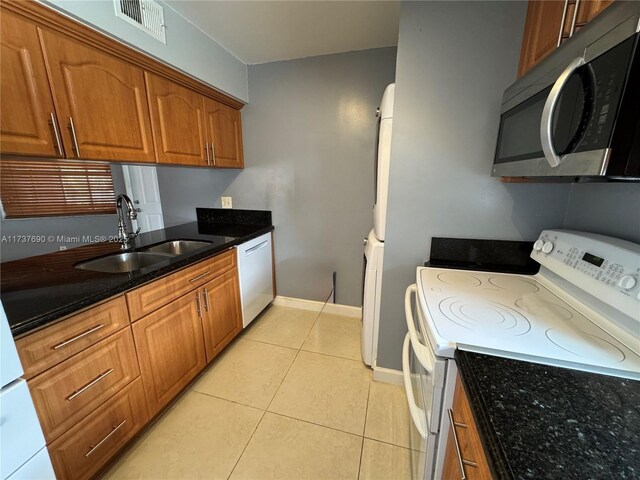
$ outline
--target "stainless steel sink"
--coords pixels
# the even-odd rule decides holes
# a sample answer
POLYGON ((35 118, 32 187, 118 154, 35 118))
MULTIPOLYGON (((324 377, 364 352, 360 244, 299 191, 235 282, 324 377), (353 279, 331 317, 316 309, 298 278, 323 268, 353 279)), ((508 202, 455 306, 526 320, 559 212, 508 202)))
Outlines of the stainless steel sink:
POLYGON ((111 273, 126 273, 134 271, 157 264, 170 258, 166 255, 142 252, 123 252, 79 263, 75 267, 81 269, 100 272, 111 273))
POLYGON ((181 255, 201 248, 210 245, 211 242, 187 240, 177 240, 175 241, 169 241, 144 249, 145 252, 159 253, 173 255, 181 255))

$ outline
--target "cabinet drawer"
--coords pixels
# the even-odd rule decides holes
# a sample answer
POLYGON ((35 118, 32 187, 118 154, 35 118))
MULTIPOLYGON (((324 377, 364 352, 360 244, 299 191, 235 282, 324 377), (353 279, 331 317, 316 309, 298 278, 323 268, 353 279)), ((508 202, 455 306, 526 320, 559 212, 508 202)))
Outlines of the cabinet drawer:
POLYGON ((124 296, 120 296, 103 304, 80 313, 51 326, 22 338, 16 341, 17 347, 22 365, 25 372, 24 377, 28 379, 35 376, 116 332, 129 324, 129 318, 126 303, 124 296))
POLYGON ((143 427, 149 418, 142 385, 142 380, 138 378, 111 399, 57 440, 48 447, 58 480, 69 479, 77 480, 89 478, 101 469, 103 465, 143 427))
POLYGON ((139 370, 131 329, 126 328, 38 376, 32 379, 28 383, 44 433, 48 443, 55 439, 121 389, 139 375, 139 370))
POLYGON ((231 249, 212 258, 203 261, 134 290, 126 294, 129 310, 132 320, 137 320, 204 284, 210 280, 236 266, 236 258, 235 249, 231 249))

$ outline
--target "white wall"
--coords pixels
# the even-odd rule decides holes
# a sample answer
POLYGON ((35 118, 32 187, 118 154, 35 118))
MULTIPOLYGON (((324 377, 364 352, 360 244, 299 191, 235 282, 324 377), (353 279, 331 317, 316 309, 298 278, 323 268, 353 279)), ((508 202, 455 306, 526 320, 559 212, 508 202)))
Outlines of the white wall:
POLYGON ((378 356, 378 363, 381 367, 400 369, 402 341, 406 332, 403 307, 404 289, 415 280, 415 268, 427 259, 432 236, 502 239, 534 239, 541 229, 562 225, 570 184, 505 184, 489 176, 494 154, 502 92, 515 79, 527 2, 402 2, 396 76, 396 96, 384 265, 378 356))
POLYGON ((159 1, 164 7, 167 45, 160 42, 129 23, 116 17, 113 0, 38 0, 50 6, 106 33, 179 69, 244 102, 248 102, 247 66, 237 58, 171 8, 169 4, 159 1))

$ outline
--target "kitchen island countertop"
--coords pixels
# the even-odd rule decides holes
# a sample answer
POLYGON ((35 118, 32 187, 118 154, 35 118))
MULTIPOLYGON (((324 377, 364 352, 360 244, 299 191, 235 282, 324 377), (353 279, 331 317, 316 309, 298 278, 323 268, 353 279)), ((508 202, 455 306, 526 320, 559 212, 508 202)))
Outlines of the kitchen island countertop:
POLYGON ((612 479, 623 480, 640 478, 640 382, 627 379, 456 350, 455 358, 482 440, 494 466, 497 479, 612 479))
POLYGON ((270 212, 258 211, 229 210, 225 212, 218 209, 198 209, 198 221, 170 227, 141 234, 132 242, 132 247, 125 251, 138 251, 153 245, 173 240, 202 240, 210 244, 183 255, 168 257, 160 263, 128 273, 104 273, 75 268, 75 264, 89 259, 123 251, 117 243, 108 242, 96 243, 67 250, 14 261, 1 264, 1 298, 14 337, 18 337, 92 305, 233 247, 273 230, 270 212))

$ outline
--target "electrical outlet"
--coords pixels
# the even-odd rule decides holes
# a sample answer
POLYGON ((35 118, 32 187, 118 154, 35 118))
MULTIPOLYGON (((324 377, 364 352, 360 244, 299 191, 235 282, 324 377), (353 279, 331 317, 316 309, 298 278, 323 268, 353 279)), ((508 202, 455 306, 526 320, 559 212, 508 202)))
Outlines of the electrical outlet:
POLYGON ((221 199, 222 208, 232 208, 232 197, 229 196, 227 197, 222 196, 221 199))

